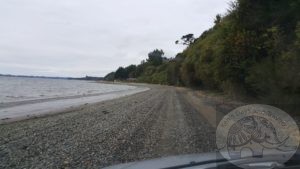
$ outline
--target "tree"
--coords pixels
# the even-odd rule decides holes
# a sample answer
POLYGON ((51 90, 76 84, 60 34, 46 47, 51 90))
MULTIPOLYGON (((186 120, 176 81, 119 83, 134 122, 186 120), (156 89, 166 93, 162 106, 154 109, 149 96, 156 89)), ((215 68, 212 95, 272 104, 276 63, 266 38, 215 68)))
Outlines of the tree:
POLYGON ((158 66, 162 64, 163 62, 163 57, 164 53, 163 50, 161 50, 155 49, 155 50, 149 53, 148 56, 147 62, 154 66, 158 66))
POLYGON ((219 24, 220 23, 222 18, 220 14, 217 14, 214 22, 215 24, 219 24))
POLYGON ((181 39, 182 42, 178 41, 180 40, 175 41, 175 44, 179 44, 188 45, 188 46, 193 43, 194 43, 195 40, 194 35, 195 34, 189 34, 182 36, 181 39))
POLYGON ((136 69, 137 71, 137 66, 135 65, 130 65, 125 68, 125 69, 127 73, 129 78, 136 78, 137 74, 136 69))
POLYGON ((128 78, 128 73, 125 68, 121 67, 119 67, 116 72, 115 75, 115 79, 119 79, 123 80, 128 78))
POLYGON ((104 80, 111 81, 115 80, 115 72, 112 72, 108 74, 104 77, 104 80))

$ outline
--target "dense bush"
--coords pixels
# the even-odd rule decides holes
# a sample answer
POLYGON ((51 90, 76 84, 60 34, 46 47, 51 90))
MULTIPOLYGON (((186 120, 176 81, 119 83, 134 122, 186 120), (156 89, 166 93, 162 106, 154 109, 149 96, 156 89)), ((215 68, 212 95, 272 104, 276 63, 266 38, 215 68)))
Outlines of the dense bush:
POLYGON ((148 55, 149 59, 136 66, 136 78, 142 82, 191 86, 220 90, 233 95, 250 95, 263 98, 273 103, 282 102, 282 100, 288 103, 296 104, 300 103, 300 17, 299 13, 300 9, 300 1, 294 0, 237 0, 231 4, 227 14, 223 16, 219 15, 216 16, 214 27, 206 31, 198 38, 194 38, 192 33, 182 37, 183 42, 176 41, 177 44, 189 45, 183 52, 178 54, 175 58, 169 60, 163 57, 163 50, 155 50, 148 55))

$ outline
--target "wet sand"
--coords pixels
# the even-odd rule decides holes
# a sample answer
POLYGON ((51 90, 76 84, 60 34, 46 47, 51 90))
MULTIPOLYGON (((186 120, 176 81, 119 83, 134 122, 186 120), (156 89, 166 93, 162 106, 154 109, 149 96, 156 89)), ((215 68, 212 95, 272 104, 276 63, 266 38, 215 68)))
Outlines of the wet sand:
POLYGON ((136 87, 138 88, 128 90, 112 92, 102 94, 98 94, 87 96, 78 96, 63 98, 38 100, 13 103, 14 104, 10 103, 6 105, 2 105, 0 108, 0 124, 21 120, 37 117, 40 117, 45 115, 54 114, 71 108, 75 108, 87 104, 91 104, 107 100, 115 99, 121 97, 145 91, 149 89, 145 87, 136 87))

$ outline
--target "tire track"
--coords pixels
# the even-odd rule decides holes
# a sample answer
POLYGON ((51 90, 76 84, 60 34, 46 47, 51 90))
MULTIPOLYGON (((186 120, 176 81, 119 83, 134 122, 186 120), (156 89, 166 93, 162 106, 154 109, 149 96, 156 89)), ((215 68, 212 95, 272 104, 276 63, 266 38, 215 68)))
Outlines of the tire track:
POLYGON ((207 152, 211 152, 215 150, 215 130, 199 112, 189 103, 185 97, 186 97, 186 93, 178 92, 177 90, 178 98, 179 99, 182 106, 183 111, 188 127, 189 125, 190 137, 190 145, 194 151, 196 153, 207 152))

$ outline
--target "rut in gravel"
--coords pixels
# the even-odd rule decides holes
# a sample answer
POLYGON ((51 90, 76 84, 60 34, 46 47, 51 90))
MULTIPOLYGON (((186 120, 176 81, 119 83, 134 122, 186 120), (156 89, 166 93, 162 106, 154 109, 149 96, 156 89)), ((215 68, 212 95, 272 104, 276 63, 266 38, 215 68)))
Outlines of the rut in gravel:
POLYGON ((214 151, 215 147, 214 134, 215 130, 187 98, 188 96, 184 90, 179 90, 173 87, 163 87, 153 87, 148 91, 125 97, 92 105, 86 105, 74 111, 67 112, 42 118, 32 119, 0 126, 0 168, 14 167, 25 168, 35 167, 36 168, 62 168, 66 167, 77 168, 96 168, 120 163, 165 156, 214 151))

